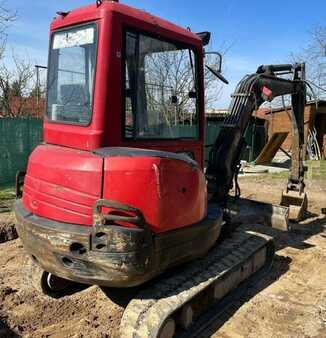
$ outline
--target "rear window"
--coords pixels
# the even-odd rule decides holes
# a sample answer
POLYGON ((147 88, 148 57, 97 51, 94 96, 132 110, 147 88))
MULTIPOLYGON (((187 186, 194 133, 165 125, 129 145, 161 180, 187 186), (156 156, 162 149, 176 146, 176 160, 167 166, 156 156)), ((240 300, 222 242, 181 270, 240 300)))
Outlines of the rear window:
POLYGON ((47 98, 47 117, 52 121, 84 125, 88 125, 91 121, 92 115, 94 79, 96 64, 96 55, 97 37, 96 24, 93 25, 81 26, 60 31, 53 34, 50 51, 48 75, 47 98))

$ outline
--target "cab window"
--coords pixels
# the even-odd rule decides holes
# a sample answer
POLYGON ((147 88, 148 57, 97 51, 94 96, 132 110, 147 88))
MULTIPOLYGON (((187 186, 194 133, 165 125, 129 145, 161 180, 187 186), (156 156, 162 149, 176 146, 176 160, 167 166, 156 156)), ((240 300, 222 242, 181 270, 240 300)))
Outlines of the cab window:
POLYGON ((124 136, 128 139, 197 139, 199 135, 198 114, 198 101, 197 62, 196 55, 193 50, 185 46, 152 37, 135 32, 127 31, 125 37, 124 93, 125 101, 125 129, 124 136))

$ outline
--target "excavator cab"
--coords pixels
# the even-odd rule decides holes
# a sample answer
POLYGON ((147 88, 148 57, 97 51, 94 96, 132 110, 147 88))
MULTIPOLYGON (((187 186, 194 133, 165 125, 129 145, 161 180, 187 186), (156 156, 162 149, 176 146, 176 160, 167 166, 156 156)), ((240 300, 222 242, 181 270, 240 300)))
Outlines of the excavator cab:
POLYGON ((104 1, 103 3, 60 15, 52 22, 49 61, 47 107, 44 129, 46 143, 89 151, 106 146, 138 148, 168 151, 187 154, 203 166, 204 118, 203 51, 203 39, 207 39, 207 34, 196 35, 188 30, 179 28, 158 18, 154 18, 143 11, 133 10, 117 2, 104 1))

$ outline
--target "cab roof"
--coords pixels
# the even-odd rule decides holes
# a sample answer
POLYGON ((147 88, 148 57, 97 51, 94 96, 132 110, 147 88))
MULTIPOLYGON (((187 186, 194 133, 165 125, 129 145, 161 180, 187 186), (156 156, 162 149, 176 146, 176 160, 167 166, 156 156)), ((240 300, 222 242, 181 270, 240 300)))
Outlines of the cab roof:
POLYGON ((118 15, 132 18, 155 27, 158 33, 165 31, 178 35, 190 40, 196 44, 202 44, 202 40, 194 33, 189 30, 176 25, 168 21, 153 15, 145 11, 141 10, 113 1, 103 1, 103 3, 99 5, 94 2, 94 4, 75 9, 66 13, 62 12, 51 22, 51 31, 61 29, 70 26, 98 20, 102 19, 107 16, 111 16, 118 15))

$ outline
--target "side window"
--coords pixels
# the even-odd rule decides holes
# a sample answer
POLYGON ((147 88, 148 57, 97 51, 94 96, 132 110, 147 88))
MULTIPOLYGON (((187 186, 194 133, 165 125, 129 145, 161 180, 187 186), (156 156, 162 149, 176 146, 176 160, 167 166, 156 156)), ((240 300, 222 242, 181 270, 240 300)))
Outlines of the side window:
POLYGON ((138 36, 131 33, 127 33, 126 44, 126 49, 125 53, 126 57, 125 62, 125 119, 125 138, 133 138, 135 127, 135 116, 134 112, 136 111, 136 93, 135 89, 137 84, 136 82, 137 76, 136 69, 137 71, 137 61, 138 47, 137 49, 138 41, 138 36))
POLYGON ((125 71, 125 138, 140 139, 159 139, 198 138, 198 118, 197 99, 198 95, 196 57, 195 53, 190 49, 168 42, 133 32, 126 32, 125 71))

